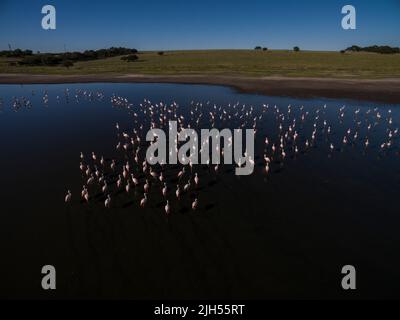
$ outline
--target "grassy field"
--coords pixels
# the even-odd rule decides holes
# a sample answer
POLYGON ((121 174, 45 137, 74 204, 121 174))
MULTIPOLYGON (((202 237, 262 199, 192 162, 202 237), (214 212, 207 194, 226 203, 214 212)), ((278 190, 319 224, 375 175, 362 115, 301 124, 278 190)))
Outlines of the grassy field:
POLYGON ((147 74, 160 75, 199 74, 222 75, 238 75, 259 77, 266 76, 311 77, 350 78, 381 78, 400 77, 400 54, 387 55, 372 53, 351 53, 302 51, 298 52, 278 50, 267 51, 243 50, 199 50, 195 51, 166 51, 162 56, 154 52, 144 52, 139 54, 139 60, 132 62, 123 61, 118 57, 94 61, 78 62, 68 69, 62 66, 52 67, 42 67, 14 66, 10 65, 11 59, 0 58, 0 73, 54 74, 147 74))

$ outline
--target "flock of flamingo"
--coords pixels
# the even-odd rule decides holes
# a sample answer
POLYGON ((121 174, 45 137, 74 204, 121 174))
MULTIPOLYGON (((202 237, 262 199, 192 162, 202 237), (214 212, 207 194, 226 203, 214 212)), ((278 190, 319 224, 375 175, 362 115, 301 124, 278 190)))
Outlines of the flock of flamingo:
MULTIPOLYGON (((93 92, 79 89, 78 88, 72 96, 70 90, 66 88, 62 96, 58 95, 56 97, 56 102, 60 104, 62 97, 67 104, 71 101, 78 103, 82 100, 89 101, 101 101, 104 99, 104 95, 101 91, 93 92)), ((24 96, 18 97, 13 96, 11 105, 13 110, 16 112, 21 111, 25 109, 29 109, 33 107, 33 104, 30 98, 24 96)), ((41 100, 44 106, 48 106, 49 102, 49 95, 47 90, 44 90, 42 94, 41 100)), ((3 103, 2 99, 0 97, 0 111, 1 111, 3 103)), ((31 96, 35 96, 37 91, 33 90, 31 92, 31 96)))
MULTIPOLYGON (((123 127, 120 123, 115 123, 116 139, 115 154, 107 156, 93 151, 87 154, 81 152, 79 166, 83 182, 80 198, 82 203, 89 203, 100 193, 105 208, 112 208, 114 200, 123 192, 129 196, 132 192, 141 195, 137 206, 146 207, 151 199, 151 192, 158 193, 164 202, 164 211, 168 216, 173 212, 171 203, 187 197, 193 210, 198 210, 201 180, 204 175, 217 177, 226 174, 223 169, 224 163, 203 165, 186 164, 169 165, 165 164, 149 165, 145 158, 146 148, 149 144, 145 139, 147 131, 152 128, 167 129, 169 120, 177 121, 178 131, 183 128, 254 129, 256 150, 263 150, 263 155, 256 156, 255 163, 263 170, 256 170, 252 175, 270 176, 272 166, 283 166, 286 161, 313 151, 316 147, 331 156, 335 152, 342 151, 351 146, 351 152, 372 150, 383 155, 399 155, 398 135, 399 137, 398 122, 393 119, 392 110, 388 108, 357 108, 344 106, 330 110, 326 105, 313 108, 294 106, 281 107, 264 104, 258 107, 239 103, 222 105, 205 102, 193 102, 182 106, 176 102, 168 103, 160 102, 154 103, 147 99, 135 106, 127 98, 113 94, 110 98, 112 107, 127 111, 130 125, 123 127)), ((92 92, 85 90, 76 90, 73 95, 67 88, 64 92, 64 98, 78 102, 82 99, 94 101, 104 101, 105 95, 101 92, 92 92)), ((26 97, 14 98, 12 104, 14 110, 33 107, 31 101, 26 97)), ((74 196, 69 189, 65 197, 65 202, 70 203, 74 196)), ((41 99, 46 106, 49 102, 49 94, 45 91, 41 99)), ((223 156, 224 148, 222 147, 217 150, 223 156)), ((0 98, 0 111, 3 107, 3 102, 0 98)), ((58 95, 57 102, 61 99, 58 95)))
MULTIPOLYGON (((92 198, 88 189, 101 190, 105 197, 104 206, 110 208, 114 197, 120 189, 129 194, 133 189, 143 195, 138 205, 144 208, 149 200, 150 189, 154 188, 165 200, 164 210, 168 216, 171 212, 171 199, 180 201, 183 196, 192 193, 192 209, 197 210, 199 203, 199 193, 198 189, 203 171, 198 169, 203 165, 194 165, 190 162, 186 165, 160 165, 150 166, 145 159, 146 134, 149 128, 166 128, 170 120, 176 120, 179 128, 251 128, 261 135, 264 153, 262 159, 262 175, 269 175, 271 166, 276 165, 282 166, 286 158, 293 157, 312 150, 322 139, 328 142, 327 152, 331 153, 349 145, 359 145, 364 151, 370 147, 371 141, 378 146, 378 152, 386 153, 397 148, 394 145, 399 129, 393 125, 392 110, 386 110, 385 114, 377 108, 367 109, 363 115, 360 108, 347 111, 345 107, 338 108, 337 121, 344 126, 346 115, 354 126, 346 128, 340 141, 334 142, 334 127, 323 116, 326 106, 307 112, 304 107, 299 107, 295 115, 295 107, 289 106, 283 109, 276 106, 263 105, 259 108, 238 103, 221 106, 209 103, 192 102, 187 106, 181 106, 177 103, 166 104, 162 102, 154 103, 146 99, 136 107, 126 98, 114 95, 110 98, 113 107, 126 109, 131 117, 132 128, 122 128, 117 122, 115 125, 117 141, 115 149, 120 155, 107 161, 104 155, 98 156, 94 151, 89 155, 80 154, 80 168, 84 182, 80 197, 87 202, 92 198), (275 134, 269 136, 263 135, 263 121, 268 115, 274 120, 275 134), (385 126, 385 134, 379 143, 373 136, 374 128, 385 126), (310 129, 308 135, 306 128, 310 129)), ((205 174, 223 175, 222 164, 209 164, 205 174)), ((69 191, 64 201, 71 201, 71 192, 69 191)), ((222 147, 218 152, 225 152, 222 147)))

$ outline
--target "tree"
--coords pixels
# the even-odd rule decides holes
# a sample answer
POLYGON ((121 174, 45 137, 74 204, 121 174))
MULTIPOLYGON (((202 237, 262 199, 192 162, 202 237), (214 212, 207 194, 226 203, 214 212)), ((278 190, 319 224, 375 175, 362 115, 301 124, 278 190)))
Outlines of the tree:
POLYGON ((263 51, 267 51, 269 49, 267 47, 263 47, 262 49, 263 51))
POLYGON ((300 48, 297 46, 296 45, 293 49, 293 51, 298 52, 300 51, 300 48))
POLYGON ((366 52, 371 52, 385 54, 393 54, 400 53, 400 48, 396 47, 384 46, 379 46, 375 45, 366 47, 360 47, 356 45, 354 45, 345 49, 346 51, 357 52, 363 51, 366 52))
POLYGON ((362 48, 356 45, 354 45, 352 46, 347 48, 346 51, 352 51, 357 52, 361 51, 362 48))
POLYGON ((261 46, 257 46, 253 49, 257 50, 261 50, 262 49, 261 46))
POLYGON ((64 66, 67 68, 71 67, 76 62, 100 59, 117 56, 125 56, 122 60, 134 61, 139 58, 134 54, 139 52, 135 49, 119 47, 120 48, 112 47, 108 49, 92 50, 87 50, 83 52, 74 52, 52 53, 40 53, 40 50, 33 54, 32 50, 23 50, 19 49, 4 51, 0 51, 0 56, 22 58, 17 62, 18 65, 45 66, 64 66))

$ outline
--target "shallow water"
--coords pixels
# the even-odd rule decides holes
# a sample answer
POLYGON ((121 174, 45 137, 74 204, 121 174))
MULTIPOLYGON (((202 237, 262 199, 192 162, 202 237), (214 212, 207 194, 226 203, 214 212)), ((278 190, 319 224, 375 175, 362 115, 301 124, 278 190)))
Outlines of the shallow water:
MULTIPOLYGON (((225 87, 197 85, 151 84, 97 84, 30 85, 0 85, 0 162, 2 170, 0 187, 1 201, 0 246, 2 254, 0 297, 149 298, 321 298, 399 297, 400 241, 399 225, 400 150, 398 134, 393 136, 391 147, 382 149, 381 144, 387 141, 388 132, 400 127, 400 106, 375 104, 367 102, 323 99, 298 99, 242 94, 225 87), (81 151, 89 158, 92 151, 108 160, 118 158, 118 169, 126 161, 114 150, 117 142, 115 123, 127 132, 133 129, 132 113, 146 97, 154 104, 162 101, 168 105, 176 101, 182 114, 188 119, 195 103, 201 103, 205 114, 215 105, 229 111, 237 102, 248 110, 253 106, 252 115, 261 115, 265 105, 270 106, 257 126, 254 173, 249 176, 235 176, 231 167, 221 167, 218 175, 204 166, 195 167, 200 177, 200 186, 177 201, 174 196, 177 170, 171 169, 167 177, 171 190, 170 198, 172 213, 166 218, 160 187, 153 180, 147 206, 143 209, 138 206, 144 192, 133 191, 129 194, 113 191, 112 209, 103 208, 104 196, 97 190, 89 204, 80 202, 80 193, 84 182, 79 166, 81 151), (284 116, 284 131, 296 117, 300 151, 296 154, 290 149, 283 163, 277 156, 273 161, 268 176, 264 169, 265 136, 269 137, 270 143, 278 141, 279 130, 276 106, 284 116), (55 265, 57 272, 57 290, 49 292, 41 289, 41 267, 47 264, 55 265), (341 267, 348 264, 355 265, 357 272, 357 290, 349 292, 341 289, 341 267), (110 99, 113 94, 127 98, 133 109, 112 106, 110 99), (350 127, 352 137, 358 121, 358 139, 343 146, 342 139, 350 127), (315 145, 306 149, 303 144, 310 136, 317 121, 317 136, 315 145), (30 99, 31 105, 12 106, 13 97, 30 99), (66 189, 71 189, 74 198, 70 204, 64 204, 66 189), (194 196, 199 198, 199 207, 195 212, 190 209, 194 196), (327 134, 323 119, 331 126, 331 133, 327 134), (309 112, 304 122, 298 121, 304 112, 309 112), (48 93, 48 103, 43 102, 45 89, 48 93), (367 149, 364 144, 367 135, 370 143, 367 149), (345 105, 343 119, 339 109, 345 105)), ((217 121, 216 126, 235 128, 244 121, 233 116, 230 121, 217 121)), ((143 116, 139 116, 137 126, 147 121, 143 116)))

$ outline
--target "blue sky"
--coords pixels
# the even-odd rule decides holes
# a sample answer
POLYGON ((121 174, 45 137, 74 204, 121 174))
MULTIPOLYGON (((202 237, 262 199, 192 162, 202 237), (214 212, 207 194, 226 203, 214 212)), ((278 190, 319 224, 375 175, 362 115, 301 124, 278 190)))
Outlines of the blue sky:
POLYGON ((64 43, 69 51, 76 50, 95 49, 117 46, 131 47, 144 50, 242 48, 252 48, 257 45, 278 49, 287 49, 296 45, 303 49, 316 50, 339 50, 354 44, 362 45, 385 44, 400 47, 400 0, 351 0, 345 1, 333 0, 325 1, 307 0, 301 1, 289 0, 285 1, 253 0, 242 1, 228 0, 207 0, 191 1, 165 0, 127 1, 115 0, 111 1, 37 0, 0 0, 0 50, 8 49, 8 43, 14 48, 30 49, 55 52, 64 50, 64 43), (42 30, 41 25, 41 7, 47 4, 55 5, 57 12, 57 30, 42 30), (341 25, 341 7, 347 4, 355 6, 357 13, 357 30, 342 30, 341 25))

